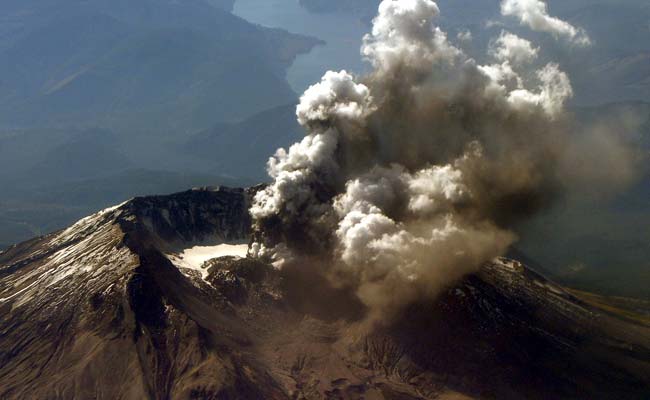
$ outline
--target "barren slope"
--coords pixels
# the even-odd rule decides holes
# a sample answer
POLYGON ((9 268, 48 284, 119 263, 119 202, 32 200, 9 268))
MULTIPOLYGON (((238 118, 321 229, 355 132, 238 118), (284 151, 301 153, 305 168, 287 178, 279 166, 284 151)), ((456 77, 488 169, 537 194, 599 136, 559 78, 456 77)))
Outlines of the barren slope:
POLYGON ((277 270, 254 259, 231 256, 209 259, 230 252, 241 254, 242 244, 248 240, 250 221, 246 210, 251 189, 196 189, 169 196, 138 198, 84 219, 64 231, 16 245, 0 255, 0 398, 79 399, 280 399, 595 398, 643 399, 650 393, 650 331, 592 307, 521 264, 503 259, 486 266, 480 274, 468 277, 432 303, 411 305, 391 326, 372 326, 363 320, 364 310, 354 296, 306 274, 277 270))

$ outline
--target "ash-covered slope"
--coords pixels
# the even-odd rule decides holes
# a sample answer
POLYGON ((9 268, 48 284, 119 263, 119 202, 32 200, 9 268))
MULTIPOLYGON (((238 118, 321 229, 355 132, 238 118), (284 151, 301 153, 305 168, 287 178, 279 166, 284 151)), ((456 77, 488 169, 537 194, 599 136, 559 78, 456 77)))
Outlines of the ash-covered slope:
POLYGON ((391 326, 372 326, 363 320, 364 308, 350 293, 300 271, 278 271, 256 259, 242 258, 249 232, 248 200, 254 189, 198 189, 173 195, 138 198, 84 219, 66 230, 17 245, 0 255, 0 398, 81 399, 349 399, 517 398, 647 398, 650 388, 650 330, 595 309, 518 263, 503 259, 486 266, 479 274, 467 277, 433 303, 412 305, 391 326))

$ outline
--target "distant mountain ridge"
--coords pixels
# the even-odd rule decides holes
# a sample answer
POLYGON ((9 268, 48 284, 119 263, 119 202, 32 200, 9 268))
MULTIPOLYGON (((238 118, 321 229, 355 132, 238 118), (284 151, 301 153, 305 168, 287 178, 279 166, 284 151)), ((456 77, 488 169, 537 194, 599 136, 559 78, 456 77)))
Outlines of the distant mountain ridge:
POLYGON ((246 171, 219 171, 217 161, 185 154, 182 147, 190 134, 208 129, 218 123, 236 123, 265 110, 297 101, 286 79, 286 70, 297 55, 309 51, 320 40, 252 24, 232 14, 232 0, 9 0, 0 2, 0 185, 9 189, 0 192, 0 242, 12 242, 62 227, 79 217, 107 205, 141 194, 175 191, 194 184, 247 183, 246 171))
POLYGON ((189 154, 206 159, 216 160, 218 164, 218 170, 226 174, 231 174, 249 177, 260 181, 268 178, 266 171, 266 163, 279 147, 288 147, 292 144, 301 140, 305 133, 303 129, 297 122, 295 111, 295 104, 291 103, 262 112, 240 122, 218 124, 206 130, 197 133, 188 138, 183 147, 189 154), (242 163, 242 158, 241 154, 245 154, 246 163, 242 163), (232 151, 237 148, 237 152, 232 151))
POLYGON ((284 79, 284 71, 296 55, 306 51, 319 42, 314 39, 253 25, 202 0, 173 1, 143 0, 110 2, 102 0, 53 2, 28 0, 0 4, 0 15, 20 27, 0 35, 0 66, 0 121, 5 125, 60 124, 127 128, 168 129, 172 128, 197 129, 218 121, 242 118, 264 109, 291 101, 295 96, 284 79))

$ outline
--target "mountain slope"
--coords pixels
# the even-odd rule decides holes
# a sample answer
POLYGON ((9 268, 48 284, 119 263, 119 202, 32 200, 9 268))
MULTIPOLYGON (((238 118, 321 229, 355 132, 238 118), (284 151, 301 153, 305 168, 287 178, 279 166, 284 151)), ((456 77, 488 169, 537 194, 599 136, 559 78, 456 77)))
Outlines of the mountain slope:
POLYGON ((650 387, 650 329, 627 322, 594 308, 515 261, 500 259, 451 288, 435 302, 411 305, 394 324, 373 327, 363 322, 363 308, 351 294, 330 286, 320 278, 298 271, 278 271, 258 260, 224 255, 244 253, 250 222, 247 212, 248 199, 255 189, 197 189, 173 195, 138 198, 86 218, 65 230, 17 245, 0 254, 0 398, 36 398, 159 399, 176 398, 211 399, 292 399, 575 398, 642 399, 650 387))
POLYGON ((2 397, 9 396, 16 398, 73 397, 88 398, 96 387, 99 398, 165 398, 169 390, 164 377, 177 362, 183 366, 176 356, 184 358, 186 364, 201 360, 206 366, 219 365, 217 361, 202 360, 204 328, 189 320, 186 315, 163 303, 162 285, 171 284, 169 295, 196 291, 193 307, 206 307, 219 299, 202 298, 199 292, 152 249, 154 242, 162 238, 146 234, 146 224, 156 225, 169 219, 184 227, 185 231, 168 231, 163 228, 157 233, 167 239, 199 240, 210 233, 225 240, 241 237, 247 226, 242 191, 221 191, 217 197, 207 192, 165 199, 155 198, 137 199, 120 207, 106 210, 80 221, 69 229, 42 239, 26 243, 3 254, 2 338, 2 397), (7 259, 26 249, 30 259, 4 264, 7 259), (6 290, 11 286, 18 290, 7 296, 6 290), (178 332, 169 332, 168 327, 181 328, 178 332), (40 377, 49 383, 36 384, 40 377), (213 230, 219 227, 225 228, 217 232, 213 230), (205 220, 195 219, 203 215, 205 220))
POLYGON ((218 124, 209 129, 191 136, 183 146, 186 153, 208 160, 216 160, 217 164, 216 168, 224 173, 248 177, 259 180, 268 179, 265 166, 268 159, 280 147, 287 148, 301 139, 304 134, 303 129, 297 122, 295 111, 295 104, 288 104, 259 113, 241 122, 228 124, 218 124), (246 155, 246 163, 242 163, 242 154, 246 155), (238 153, 232 150, 238 148, 238 153))
POLYGON ((254 25, 202 0, 169 1, 163 0, 110 1, 100 0, 67 0, 60 2, 27 0, 22 2, 8 2, 0 5, 1 21, 16 28, 0 32, 0 113, 4 126, 27 126, 60 124, 129 129, 195 130, 205 128, 218 121, 240 119, 262 110, 291 101, 296 97, 285 80, 285 71, 296 55, 310 50, 319 41, 277 29, 269 29, 254 25))

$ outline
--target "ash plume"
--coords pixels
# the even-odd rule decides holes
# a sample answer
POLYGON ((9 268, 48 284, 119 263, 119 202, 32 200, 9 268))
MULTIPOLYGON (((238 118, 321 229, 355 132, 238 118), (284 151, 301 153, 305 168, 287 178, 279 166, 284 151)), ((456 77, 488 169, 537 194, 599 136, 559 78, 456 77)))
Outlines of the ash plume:
POLYGON ((504 16, 511 16, 518 19, 521 25, 524 25, 535 31, 537 31, 549 33, 556 37, 562 37, 574 44, 580 46, 587 46, 591 44, 591 40, 584 30, 576 27, 565 21, 549 15, 546 2, 539 0, 502 0, 501 5, 501 14, 504 16))
MULTIPOLYGON (((492 41, 487 51, 492 63, 480 65, 448 40, 447 34, 434 24, 440 11, 432 0, 383 0, 370 33, 364 37, 361 53, 374 69, 369 75, 358 78, 345 71, 326 73, 321 80, 305 91, 296 110, 299 123, 306 129, 306 137, 286 150, 280 148, 268 162, 268 171, 274 182, 257 194, 250 210, 254 220, 255 239, 250 251, 255 256, 270 258, 278 268, 303 268, 307 273, 322 274, 336 285, 352 290, 378 318, 388 317, 412 301, 436 296, 441 290, 464 275, 478 270, 485 262, 503 254, 518 239, 514 229, 520 223, 551 204, 567 185, 581 179, 567 168, 573 155, 571 123, 563 105, 573 95, 569 79, 556 63, 539 63, 539 49, 526 40, 506 31, 492 41)), ((589 175, 589 166, 579 169, 589 175)))

